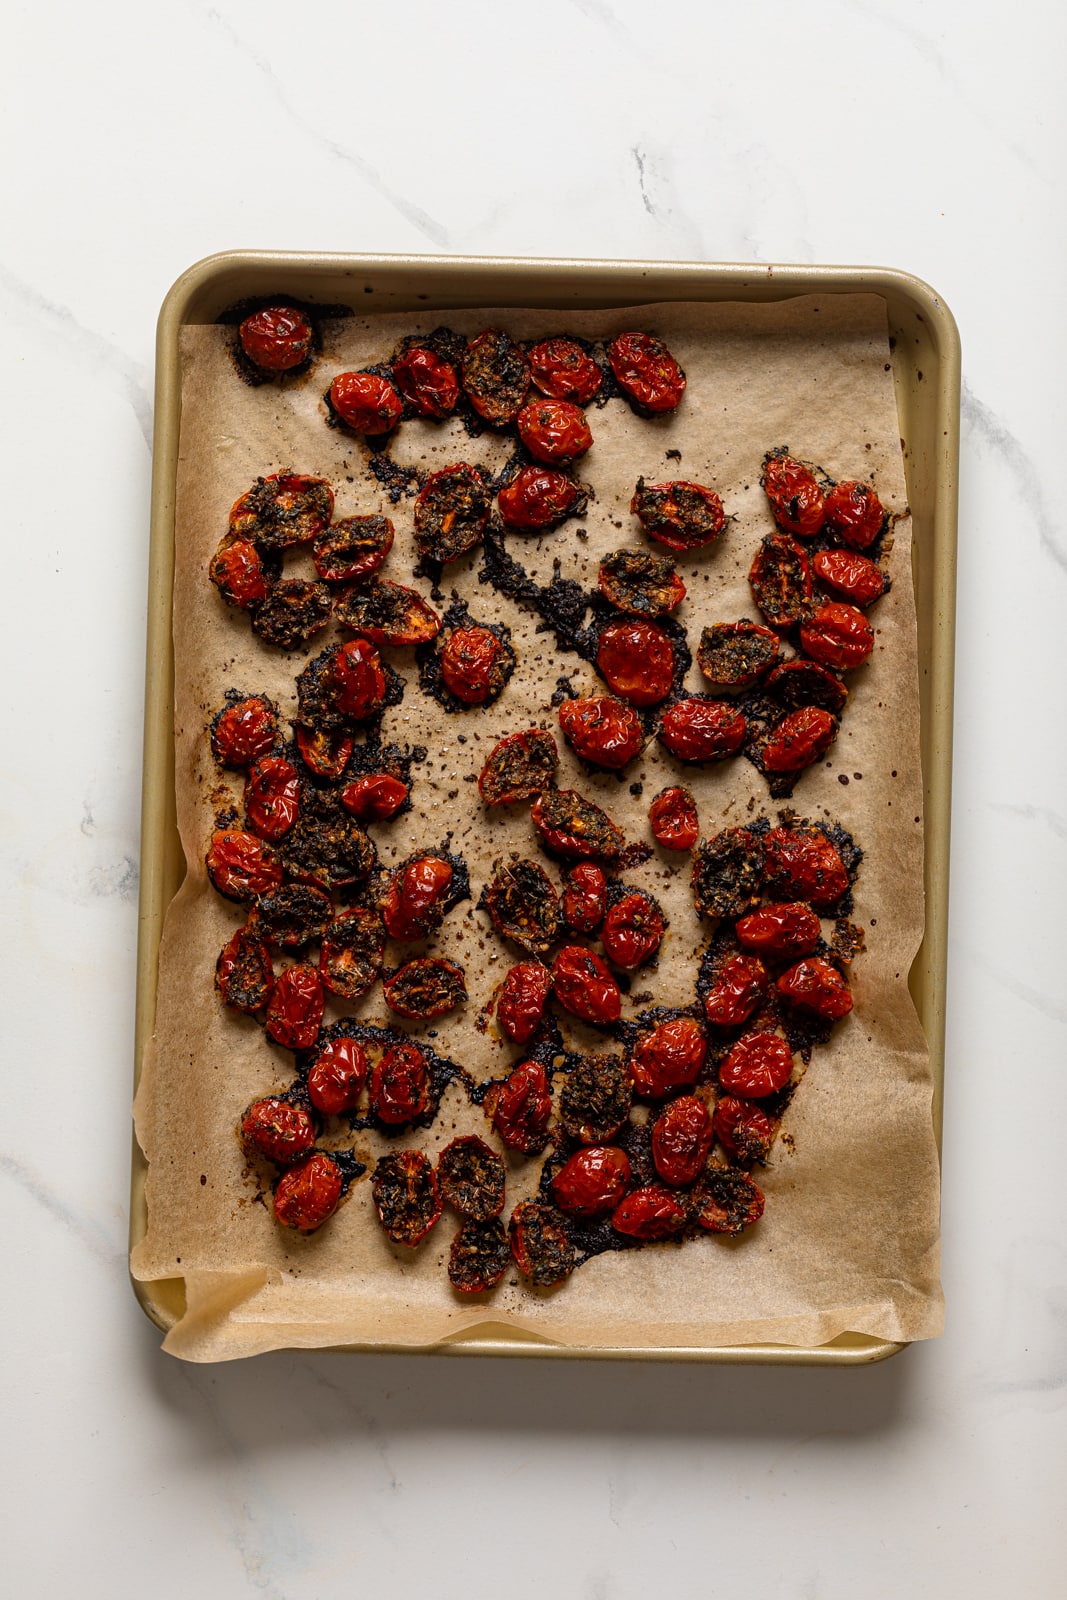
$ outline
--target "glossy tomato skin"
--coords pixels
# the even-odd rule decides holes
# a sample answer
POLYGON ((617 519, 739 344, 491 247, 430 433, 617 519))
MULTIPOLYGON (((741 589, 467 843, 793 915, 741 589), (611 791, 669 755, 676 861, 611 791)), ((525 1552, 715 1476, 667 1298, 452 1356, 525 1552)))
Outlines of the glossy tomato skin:
POLYGON ((785 453, 772 453, 765 458, 762 480, 776 523, 787 532, 803 539, 813 538, 822 528, 825 516, 824 496, 814 476, 808 468, 785 453))
POLYGON ((563 337, 545 339, 529 349, 527 354, 533 383, 540 392, 550 398, 584 404, 595 398, 602 385, 603 375, 594 358, 576 341, 563 337))
POLYGON ((294 307, 279 304, 263 308, 244 319, 239 326, 239 340, 245 355, 262 372, 279 373, 289 371, 303 364, 310 353, 314 337, 312 326, 304 313, 294 307))
POLYGON ((455 409, 459 395, 459 381, 454 367, 430 349, 413 344, 393 365, 393 376, 397 389, 418 415, 434 419, 441 419, 450 415, 455 409))
POLYGON ((229 829, 216 832, 212 837, 206 859, 207 870, 212 883, 219 893, 230 899, 245 900, 278 887, 283 879, 282 865, 271 846, 252 833, 240 830, 229 829))
POLYGON ((687 481, 674 481, 650 485, 640 478, 630 505, 631 513, 639 518, 648 537, 674 551, 685 553, 708 546, 722 535, 726 520, 721 499, 715 491, 705 486, 687 481))
POLYGON ((628 619, 608 624, 600 635, 596 660, 598 669, 614 693, 638 707, 656 705, 670 692, 675 666, 674 648, 667 634, 654 624, 636 619, 628 619))
POLYGON ((658 338, 643 332, 628 332, 620 335, 608 345, 607 355, 618 386, 625 396, 642 412, 660 414, 675 409, 680 403, 686 387, 685 374, 666 346, 658 338))
POLYGON ((733 1096, 724 1096, 716 1104, 713 1119, 713 1127, 715 1135, 732 1161, 740 1161, 748 1164, 765 1162, 775 1136, 775 1124, 760 1107, 733 1096))
POLYGON ((321 1226, 336 1210, 343 1192, 343 1179, 337 1163, 326 1152, 315 1152, 283 1174, 274 1191, 274 1219, 284 1226, 309 1233, 321 1226))
POLYGON ((847 670, 857 667, 867 660, 874 647, 874 632, 861 611, 854 606, 838 602, 827 602, 816 609, 811 618, 802 623, 800 629, 801 645, 807 654, 822 665, 840 670, 847 670))
POLYGON ((236 931, 220 953, 216 966, 216 988, 225 1005, 249 1015, 259 1012, 269 1003, 275 980, 269 948, 251 924, 236 931))
POLYGON ((876 539, 885 519, 885 512, 873 488, 869 485, 854 481, 843 481, 835 486, 825 498, 825 525, 845 544, 856 550, 867 549, 876 539))
POLYGON ((793 1069, 792 1054, 786 1041, 781 1036, 765 1031, 759 1031, 744 1036, 734 1045, 719 1069, 719 1083, 728 1094, 747 1099, 759 1099, 775 1093, 788 1083, 793 1069))
POLYGON ((296 739, 300 756, 311 772, 324 779, 337 780, 342 776, 354 749, 354 738, 343 729, 321 729, 299 724, 296 728, 296 739))
POLYGON ((747 720, 733 705, 693 696, 674 701, 663 713, 659 733, 660 742, 679 760, 696 764, 724 760, 737 753, 743 744, 747 733, 747 720))
POLYGON ((649 809, 650 826, 657 843, 663 848, 679 852, 689 851, 696 845, 699 835, 699 821, 696 803, 690 791, 677 785, 662 790, 653 800, 649 809))
POLYGON ((838 723, 831 714, 820 707, 808 706, 788 714, 773 726, 766 741, 760 748, 760 759, 766 771, 773 773, 798 772, 811 765, 823 755, 836 738, 838 723))
POLYGON ((386 694, 386 680, 379 653, 375 645, 365 638, 355 638, 339 648, 333 666, 337 709, 345 716, 355 721, 363 721, 381 708, 386 694))
POLYGON ((564 920, 573 931, 581 933, 594 933, 600 926, 607 910, 607 880, 603 869, 594 862, 579 862, 569 870, 565 878, 562 911, 564 920))
POLYGON ((630 1161, 622 1150, 613 1146, 589 1146, 576 1151, 553 1178, 550 1186, 554 1203, 566 1214, 585 1219, 605 1215, 614 1210, 625 1194, 631 1180, 630 1161))
POLYGON ((529 403, 518 413, 517 426, 520 438, 531 456, 546 465, 565 466, 586 453, 593 443, 593 437, 584 413, 579 407, 566 400, 539 399, 529 403))
POLYGON ((695 1181, 703 1169, 714 1139, 711 1117, 703 1100, 693 1095, 686 1095, 673 1100, 657 1117, 652 1129, 652 1154, 657 1173, 664 1183, 674 1186, 686 1185, 695 1181))
POLYGON ((354 1111, 368 1076, 368 1062, 365 1050, 357 1040, 343 1035, 330 1040, 320 1048, 308 1073, 307 1088, 312 1105, 323 1115, 336 1116, 354 1111))
POLYGON ((732 954, 723 961, 705 998, 705 1012, 709 1020, 718 1026, 731 1028, 742 1026, 759 1006, 767 992, 767 974, 763 963, 756 955, 732 954))
POLYGON ((409 1123, 425 1115, 431 1104, 429 1071, 424 1053, 414 1044, 395 1045, 387 1050, 372 1070, 370 1078, 370 1102, 372 1111, 383 1125, 393 1127, 409 1123))
POLYGON ((773 957, 791 958, 808 953, 815 948, 821 936, 821 924, 818 915, 802 902, 786 902, 761 907, 738 920, 735 929, 738 940, 748 950, 773 957))
POLYGON ((583 1020, 598 1025, 604 1025, 618 1020, 621 1013, 621 991, 600 957, 580 946, 565 946, 558 953, 553 964, 552 975, 555 996, 564 1009, 583 1020))
POLYGON ((423 856, 411 861, 398 871, 386 893, 382 908, 383 921, 389 934, 398 940, 414 940, 424 938, 438 926, 441 918, 441 903, 448 895, 453 879, 453 870, 449 862, 434 856, 423 856))
POLYGON ((266 755, 254 763, 250 770, 244 797, 245 812, 249 825, 263 839, 274 842, 287 834, 294 825, 299 814, 301 784, 296 768, 285 757, 266 755))
POLYGON ((849 888, 848 874, 838 850, 831 840, 815 828, 779 827, 768 832, 763 839, 766 871, 765 884, 767 892, 773 899, 803 901, 819 908, 833 906, 849 888))
POLYGON ((850 603, 865 610, 885 592, 887 581, 882 569, 873 561, 853 551, 838 549, 818 551, 813 560, 814 573, 821 582, 841 595, 850 603))
POLYGON ((503 1084, 495 1086, 485 1101, 485 1108, 504 1144, 522 1153, 535 1153, 544 1148, 552 1106, 552 1099, 547 1076, 543 1067, 537 1060, 529 1059, 515 1067, 503 1084))
POLYGON ((472 626, 453 629, 440 656, 441 675, 448 690, 465 705, 483 705, 499 687, 500 674, 507 657, 506 646, 489 628, 472 626))
POLYGON ((665 924, 661 911, 651 897, 640 891, 632 891, 615 900, 606 913, 600 932, 601 943, 610 960, 617 966, 627 970, 637 969, 655 955, 663 939, 665 924))
POLYGON ((530 465, 524 467, 499 490, 498 503, 501 519, 507 527, 523 531, 537 531, 554 527, 571 515, 579 516, 586 510, 587 496, 575 482, 562 471, 543 465, 530 465))
POLYGON ((512 967, 505 977, 497 1004, 497 1018, 501 1031, 509 1041, 523 1046, 533 1037, 541 1023, 552 984, 551 972, 539 962, 523 962, 512 967))
POLYGON ((384 377, 368 372, 345 372, 334 378, 329 391, 329 402, 335 414, 355 432, 370 436, 377 436, 389 432, 402 417, 402 402, 395 388, 384 377))
POLYGON ((247 1153, 263 1156, 281 1166, 303 1159, 314 1147, 317 1133, 315 1121, 305 1107, 281 1097, 268 1096, 253 1102, 242 1115, 240 1129, 241 1141, 247 1153))
POLYGON ((225 767, 237 769, 245 768, 270 751, 277 735, 277 711, 270 701, 260 696, 252 696, 230 703, 217 714, 212 723, 211 742, 212 753, 217 763, 225 767))
POLYGON ((345 808, 361 821, 378 822, 390 820, 407 800, 409 791, 405 782, 384 772, 365 776, 349 783, 341 790, 341 801, 345 808))
POLYGON ((209 568, 210 578, 227 604, 246 610, 254 609, 267 598, 272 579, 256 546, 249 540, 227 536, 212 559, 209 568))
POLYGON ((310 1049, 315 1043, 321 1026, 324 1009, 324 995, 318 971, 315 967, 299 964, 285 969, 278 977, 267 1010, 265 1024, 268 1035, 278 1044, 295 1051, 310 1049))
POLYGON ((853 1009, 853 1000, 847 980, 830 962, 818 957, 810 957, 792 967, 777 980, 776 988, 782 998, 796 1008, 830 1022, 840 1020, 853 1009))
POLYGON ((629 1064, 629 1071, 636 1092, 644 1098, 659 1099, 678 1088, 693 1085, 698 1079, 707 1056, 707 1040, 698 1022, 693 1017, 682 1017, 663 1022, 638 1037, 629 1064))
POLYGON ((639 754, 644 744, 644 730, 636 713, 630 705, 611 696, 600 695, 561 702, 558 713, 560 725, 565 737, 580 758, 608 770, 621 770, 639 754))
POLYGON ((680 1231, 686 1220, 685 1208, 671 1190, 657 1185, 651 1185, 632 1191, 613 1212, 611 1222, 615 1232, 644 1241, 653 1241, 666 1238, 680 1231))

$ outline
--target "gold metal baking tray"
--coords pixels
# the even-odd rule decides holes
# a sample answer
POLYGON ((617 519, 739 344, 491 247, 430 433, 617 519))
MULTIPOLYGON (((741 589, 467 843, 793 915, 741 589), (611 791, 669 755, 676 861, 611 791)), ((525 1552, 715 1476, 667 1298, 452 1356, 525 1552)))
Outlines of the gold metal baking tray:
MULTIPOLYGON (((914 523, 914 564, 920 669, 921 744, 926 832, 926 929, 908 981, 932 1055, 934 1128, 940 1148, 944 1045, 959 427, 960 347, 955 321, 940 297, 923 281, 902 271, 874 268, 388 255, 384 256, 236 251, 211 256, 187 270, 168 293, 158 323, 148 608, 135 1048, 135 1082, 154 1026, 159 946, 165 913, 185 874, 176 822, 174 776, 172 606, 175 495, 181 401, 179 337, 183 325, 213 322, 226 307, 258 295, 285 293, 313 304, 350 306, 361 314, 513 305, 575 310, 671 301, 770 302, 808 294, 876 293, 886 300, 909 501, 914 523)), ((489 1324, 416 1353, 509 1355, 849 1365, 884 1360, 903 1345, 849 1333, 819 1347, 752 1345, 708 1348, 645 1348, 565 1347, 489 1324)), ((144 1312, 163 1330, 175 1325, 184 1305, 182 1278, 132 1285, 144 1312)), ((130 1247, 146 1232, 145 1158, 133 1141, 130 1247)), ((360 1349, 412 1353, 411 1348, 380 1343, 360 1349)))

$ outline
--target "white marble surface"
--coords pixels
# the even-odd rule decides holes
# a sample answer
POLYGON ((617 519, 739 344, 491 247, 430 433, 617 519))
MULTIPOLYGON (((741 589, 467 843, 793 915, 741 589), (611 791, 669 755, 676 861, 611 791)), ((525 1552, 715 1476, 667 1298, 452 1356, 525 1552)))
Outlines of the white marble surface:
POLYGON ((1062 9, 1052 1, 846 0, 718 6, 693 0, 543 0, 537 9, 465 0, 449 4, 101 3, 12 5, 6 10, 2 245, 6 745, 3 799, 6 1110, 0 1164, 8 1268, 3 1311, 5 1588, 17 1595, 322 1597, 371 1586, 394 1595, 563 1594, 598 1600, 744 1593, 775 1600, 1051 1597, 1063 1579, 1062 1457, 1067 1307, 1063 1247, 1065 770, 1061 643, 1067 572, 1061 484, 1064 419, 1062 9), (965 354, 951 958, 944 1209, 947 1334, 879 1368, 846 1372, 284 1356, 197 1370, 164 1358, 124 1279, 153 325, 165 289, 192 260, 231 246, 876 263, 905 267, 932 282, 959 318, 965 354))

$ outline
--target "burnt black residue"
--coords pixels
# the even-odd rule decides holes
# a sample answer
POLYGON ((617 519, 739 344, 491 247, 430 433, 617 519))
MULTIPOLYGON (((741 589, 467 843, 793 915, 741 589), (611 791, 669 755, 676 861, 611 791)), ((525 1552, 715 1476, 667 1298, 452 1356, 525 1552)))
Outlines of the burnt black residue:
POLYGON ((388 453, 387 447, 377 443, 371 448, 367 464, 370 472, 386 493, 392 505, 396 505, 404 498, 414 498, 420 486, 419 472, 414 468, 402 466, 394 461, 388 453))
POLYGON ((578 698, 578 692, 569 676, 559 676, 556 681, 556 687, 550 700, 550 706, 557 707, 566 700, 578 698))

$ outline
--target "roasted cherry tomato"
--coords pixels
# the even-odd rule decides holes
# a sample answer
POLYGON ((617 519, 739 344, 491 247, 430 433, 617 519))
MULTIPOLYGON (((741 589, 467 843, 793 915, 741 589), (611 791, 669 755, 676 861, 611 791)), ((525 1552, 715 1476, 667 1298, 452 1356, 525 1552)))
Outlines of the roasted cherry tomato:
POLYGON ((224 1004, 233 1009, 249 1014, 257 1013, 268 1004, 274 985, 274 973, 269 950, 265 942, 249 924, 236 931, 220 953, 216 966, 216 987, 224 1004))
POLYGON ((767 771, 773 773, 799 772, 812 764, 824 754, 836 737, 838 726, 836 719, 827 711, 819 707, 809 706, 790 713, 773 726, 759 752, 761 762, 767 771))
POLYGON ((750 569, 749 579, 757 605, 772 628, 787 629, 808 615, 812 609, 813 591, 810 561, 804 549, 788 534, 777 533, 764 537, 750 569))
POLYGON ((499 1220, 477 1221, 466 1219, 454 1237, 449 1253, 448 1276, 453 1288, 468 1294, 486 1292, 497 1285, 511 1262, 511 1250, 503 1224, 499 1220))
POLYGON ((425 938, 439 927, 444 913, 443 904, 451 890, 454 873, 451 864, 439 857, 428 855, 414 858, 395 873, 383 901, 382 914, 386 929, 392 937, 401 940, 413 940, 425 938))
POLYGON ((524 406, 517 416, 518 433, 527 450, 536 460, 551 466, 566 466, 589 450, 594 440, 584 413, 579 407, 566 400, 538 399, 524 406))
POLYGON ((500 693, 514 665, 514 656, 505 643, 487 627, 472 626, 452 629, 440 657, 441 674, 447 689, 465 705, 482 705, 500 693))
POLYGON ((381 708, 386 694, 386 680, 379 653, 375 645, 367 638, 357 637, 338 649, 333 664, 337 709, 346 717, 356 721, 364 720, 381 708))
POLYGON ((293 827, 299 814, 300 792, 300 777, 292 763, 280 756, 264 755, 251 767, 244 797, 246 817, 251 828, 262 838, 272 841, 282 838, 293 827))
POLYGON ((818 957, 811 957, 798 963, 779 977, 776 986, 779 995, 795 1008, 813 1014, 823 1020, 833 1022, 841 1019, 852 1010, 853 1000, 847 980, 830 962, 818 957))
POLYGON ((693 1183, 703 1170, 714 1139, 711 1117, 703 1100, 696 1096, 686 1095, 674 1100, 657 1118, 652 1129, 652 1154, 657 1173, 665 1183, 677 1186, 693 1183))
POLYGON ((680 1231, 686 1221, 686 1210, 672 1190, 655 1185, 650 1185, 633 1191, 616 1208, 611 1219, 612 1226, 618 1233, 644 1241, 660 1240, 680 1231))
POLYGON ((345 808, 360 820, 371 822, 385 821, 394 817, 408 797, 408 786, 402 780, 385 773, 376 773, 354 780, 341 790, 341 801, 345 808))
POLYGON ((833 906, 849 888, 848 874, 836 846, 816 827, 782 827, 768 831, 763 840, 766 871, 766 891, 773 899, 805 901, 817 907, 833 906))
POLYGON ((519 1064, 502 1084, 493 1085, 485 1099, 485 1109, 505 1145, 526 1154, 535 1153, 544 1148, 552 1106, 552 1098, 544 1068, 536 1060, 528 1060, 519 1064))
POLYGON ((342 1035, 329 1040, 318 1051, 308 1073, 307 1088, 312 1105, 323 1115, 336 1116, 354 1111, 368 1075, 368 1063, 365 1051, 358 1040, 342 1035))
POLYGON ((770 629, 742 618, 739 622, 714 624, 703 629, 697 652, 697 660, 701 671, 715 687, 734 690, 746 688, 758 682, 777 663, 780 653, 780 642, 777 634, 770 629))
POLYGON ((727 1093, 749 1099, 759 1099, 781 1090, 791 1077, 793 1068, 792 1054, 785 1039, 774 1033, 759 1031, 744 1036, 736 1042, 719 1068, 719 1082, 727 1093))
POLYGON ((761 907, 738 920, 734 927, 738 940, 746 949, 780 958, 789 958, 809 953, 817 944, 821 936, 821 923, 816 913, 803 903, 793 902, 761 907))
POLYGON ((462 375, 463 387, 475 411, 493 425, 498 426, 514 421, 522 408, 529 388, 530 374, 526 358, 521 348, 503 330, 486 330, 474 338, 467 346, 463 360, 462 375))
POLYGON ((649 485, 642 477, 638 482, 630 506, 631 513, 637 517, 649 538, 675 551, 685 553, 711 544, 720 536, 725 526, 725 515, 720 497, 711 488, 682 480, 649 485))
POLYGON ((598 573, 598 585, 601 592, 616 609, 628 614, 652 618, 667 614, 676 608, 686 596, 686 587, 669 558, 657 556, 649 552, 620 550, 608 555, 601 564, 598 573))
POLYGON ((498 504, 501 518, 506 527, 524 531, 538 531, 554 527, 570 516, 581 516, 586 511, 587 495, 575 482, 562 471, 542 465, 530 465, 522 468, 499 489, 498 504))
POLYGON ((707 1041, 699 1024, 691 1016, 667 1020, 637 1037, 629 1064, 629 1070, 636 1092, 644 1098, 659 1099, 678 1088, 688 1086, 696 1082, 706 1059, 707 1041))
POLYGON ((422 1051, 413 1044, 403 1044, 390 1047, 374 1067, 370 1079, 370 1098, 371 1110, 380 1122, 388 1126, 397 1126, 411 1122, 425 1115, 431 1105, 431 1087, 427 1061, 422 1051))
POLYGON ((567 1135, 587 1145, 609 1142, 628 1119, 632 1097, 632 1085, 620 1059, 608 1056, 584 1056, 568 1071, 559 1099, 560 1121, 567 1135))
POLYGON ((764 1196, 748 1174, 737 1168, 723 1168, 711 1166, 707 1168, 695 1192, 697 1204, 696 1220, 700 1226, 712 1232, 737 1236, 748 1226, 759 1220, 764 1210, 764 1196))
POLYGON ((630 705, 611 696, 600 695, 564 701, 559 705, 559 722, 565 738, 581 759, 608 770, 621 770, 639 754, 644 744, 644 730, 636 713, 630 705))
POLYGON ((575 340, 563 337, 545 339, 528 350, 528 358, 532 380, 537 389, 550 398, 584 404, 593 399, 601 388, 603 377, 601 370, 590 354, 575 340))
POLYGON ((377 514, 351 516, 332 524, 313 544, 313 559, 319 578, 330 583, 362 582, 381 567, 393 544, 394 530, 391 519, 377 514))
POLYGON ((415 645, 430 642, 440 631, 442 620, 417 591, 377 577, 368 586, 349 591, 337 604, 336 617, 344 626, 376 643, 391 646, 415 645))
POLYGON ((209 567, 210 578, 227 604, 242 609, 253 609, 266 599, 273 579, 255 545, 248 539, 231 538, 228 534, 213 557, 209 567))
POLYGON ((600 927, 607 909, 607 879, 602 868, 593 862, 580 862, 569 870, 565 877, 562 904, 563 919, 574 932, 593 933, 600 927))
POLYGON ((453 1140, 442 1150, 438 1160, 437 1175, 442 1197, 461 1215, 480 1222, 499 1216, 503 1209, 505 1197, 505 1166, 499 1155, 480 1138, 474 1135, 466 1135, 453 1140))
POLYGON ((324 995, 318 971, 314 967, 299 964, 285 969, 278 977, 268 1006, 265 1021, 267 1034, 278 1044, 295 1051, 310 1049, 315 1044, 321 1026, 324 1009, 324 995))
POLYGON ((702 844, 694 861, 692 876, 692 890, 697 911, 701 917, 710 918, 741 915, 758 901, 764 870, 762 846, 758 838, 747 829, 729 827, 702 844))
POLYGON ((252 630, 266 643, 285 650, 304 648, 314 636, 324 628, 330 619, 333 603, 329 589, 325 583, 296 579, 283 579, 273 585, 266 599, 252 615, 252 630))
POLYGON ((311 350, 314 336, 312 326, 304 313, 292 306, 280 304, 265 307, 245 318, 239 325, 239 338, 242 350, 255 367, 264 372, 277 373, 289 371, 301 365, 307 358, 311 350))
POLYGON ((560 918, 559 898, 551 881, 537 862, 513 857, 494 863, 494 876, 486 887, 482 901, 497 932, 503 937, 512 940, 533 955, 545 957, 559 932, 560 918))
POLYGON ((491 505, 491 492, 479 468, 463 463, 438 470, 428 477, 416 500, 414 509, 415 543, 421 556, 445 564, 457 560, 476 546, 483 536, 491 505))
POLYGON ((775 1136, 775 1124, 760 1107, 732 1096, 725 1096, 717 1102, 713 1117, 713 1127, 716 1136, 731 1160, 748 1164, 765 1162, 775 1136))
POLYGON ((381 1226, 393 1242, 413 1248, 422 1242, 442 1215, 443 1203, 434 1166, 428 1157, 418 1150, 390 1152, 378 1160, 371 1181, 371 1190, 381 1226))
POLYGON ((615 1208, 624 1196, 631 1180, 630 1161, 621 1149, 611 1146, 588 1146, 576 1152, 553 1177, 550 1187, 553 1199, 563 1212, 581 1218, 591 1218, 607 1214, 615 1208))
POLYGON ((621 1013, 621 993, 617 983, 599 957, 580 946, 564 946, 554 960, 552 972, 555 997, 565 1010, 587 1022, 602 1025, 617 1021, 621 1013))
POLYGON ((845 670, 859 666, 869 658, 874 646, 874 631, 861 612, 854 606, 837 602, 828 602, 818 607, 809 619, 800 624, 800 642, 807 654, 824 666, 845 670))
POLYGON ((733 705, 696 696, 676 700, 663 713, 658 736, 662 744, 679 760, 697 764, 722 760, 736 754, 743 744, 747 730, 746 720, 733 705))
POLYGON ((296 726, 296 739, 300 756, 311 771, 318 777, 336 780, 342 776, 354 749, 354 740, 351 734, 342 729, 327 730, 301 724, 296 726))
POLYGON ((337 417, 355 432, 375 437, 389 432, 400 419, 402 412, 402 400, 393 385, 380 375, 368 372, 357 371, 341 373, 332 382, 329 391, 329 403, 337 417))
POLYGON ((454 412, 459 396, 459 381, 454 367, 430 349, 412 344, 393 364, 393 378, 400 393, 418 415, 435 419, 441 419, 454 412))
POLYGON ((814 573, 822 583, 837 592, 854 605, 866 609, 885 592, 887 581, 882 569, 873 561, 853 551, 832 549, 817 552, 813 561, 814 573))
POLYGON ((840 676, 813 660, 798 656, 776 666, 769 674, 764 685, 767 695, 788 711, 817 707, 836 715, 843 709, 848 697, 848 691, 840 676))
POLYGON ((691 850, 699 838, 699 824, 696 804, 691 792, 682 787, 672 786, 661 791, 653 800, 649 809, 650 828, 657 842, 662 848, 682 852, 691 850))
POLYGON ((385 932, 380 917, 368 908, 355 907, 330 923, 323 935, 320 953, 320 974, 323 984, 332 992, 347 1000, 357 1000, 372 987, 381 970, 385 946, 385 932))
POLYGON ((231 768, 246 768, 271 749, 277 735, 277 710, 271 701, 260 695, 231 702, 216 714, 212 722, 211 739, 212 754, 219 765, 231 768))
POLYGON ((255 1101, 242 1114, 240 1129, 242 1143, 249 1154, 258 1154, 282 1166, 303 1159, 314 1147, 317 1134, 316 1124, 307 1108, 282 1097, 269 1096, 255 1101))
POLYGON ((877 495, 870 485, 853 481, 843 481, 835 486, 825 498, 825 524, 843 543, 855 549, 866 549, 876 539, 885 519, 885 512, 877 495))
POLYGON ((620 335, 608 345, 607 356, 619 388, 638 410, 647 413, 658 414, 675 409, 681 401, 686 385, 685 373, 660 339, 643 332, 631 332, 620 335))
POLYGON ((453 1010, 467 997, 464 969, 449 961, 438 958, 418 958, 403 965, 383 982, 383 995, 390 1010, 402 1017, 420 1020, 432 1020, 453 1010))
POLYGON ((661 911, 652 897, 640 890, 634 890, 622 895, 609 907, 600 930, 601 943, 608 957, 617 966, 629 971, 639 967, 655 955, 662 941, 665 927, 661 911))
POLYGON ((670 692, 675 666, 674 648, 668 636, 656 624, 634 619, 609 623, 600 635, 596 660, 598 670, 614 692, 634 705, 641 707, 657 704, 670 692))
POLYGON ((776 523, 787 532, 805 539, 814 537, 822 528, 824 519, 824 499, 822 491, 810 469, 783 452, 772 452, 765 457, 761 480, 769 501, 776 523))
POLYGON ((343 1179, 337 1162, 325 1152, 316 1152, 282 1174, 274 1190, 274 1219, 284 1226, 305 1232, 313 1231, 323 1224, 336 1210, 343 1192, 343 1179))
POLYGON ((548 850, 559 856, 610 861, 618 857, 623 848, 623 837, 620 830, 600 807, 576 791, 551 788, 543 791, 536 799, 531 809, 531 819, 548 850))
POLYGON ((763 962, 756 956, 736 953, 724 957, 715 974, 712 984, 705 998, 705 1012, 709 1020, 720 1027, 737 1028, 747 1021, 763 1000, 767 989, 767 974, 763 962))
POLYGON ((236 537, 254 540, 261 552, 275 552, 316 539, 328 525, 333 512, 334 496, 329 483, 322 478, 289 472, 282 472, 258 480, 232 505, 228 520, 229 533, 236 537))
POLYGON ((516 1206, 509 1224, 509 1235, 512 1255, 521 1273, 536 1287, 552 1287, 565 1280, 573 1270, 576 1262, 576 1251, 566 1232, 559 1214, 553 1207, 534 1201, 525 1201, 516 1206))
POLYGON ((546 1002, 552 986, 551 972, 539 962, 524 962, 513 966, 506 975, 498 998, 496 1011, 498 1023, 505 1037, 515 1044, 524 1045, 533 1037, 541 1023, 546 1002))
POLYGON ((289 876, 302 883, 308 883, 326 890, 345 889, 367 878, 377 861, 376 852, 363 828, 341 805, 336 791, 308 789, 305 793, 300 817, 284 841, 284 865, 289 876))
POLYGON ((479 793, 487 806, 508 805, 532 798, 553 785, 559 760, 558 749, 552 734, 537 728, 508 735, 494 746, 487 759, 478 780, 479 793))
POLYGON ((281 885, 283 875, 282 866, 271 846, 252 833, 238 830, 223 830, 213 834, 206 859, 207 870, 212 883, 219 893, 230 899, 247 900, 281 885))
POLYGON ((256 928, 266 943, 281 948, 296 949, 322 937, 333 916, 333 907, 328 895, 314 886, 301 884, 284 884, 279 888, 257 898, 254 915, 256 928))

